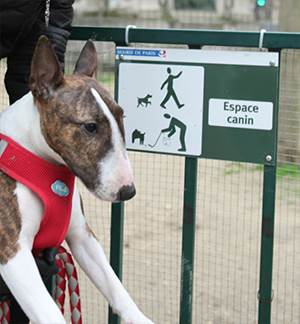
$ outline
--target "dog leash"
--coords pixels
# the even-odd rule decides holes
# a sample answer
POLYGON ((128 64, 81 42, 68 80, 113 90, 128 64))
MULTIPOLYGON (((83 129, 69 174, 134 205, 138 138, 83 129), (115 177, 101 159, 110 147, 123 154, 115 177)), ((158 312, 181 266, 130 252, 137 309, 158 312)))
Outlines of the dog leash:
POLYGON ((1 302, 0 305, 0 323, 3 324, 9 324, 10 322, 10 302, 1 302))
MULTIPOLYGON (((68 279, 68 286, 70 306, 71 320, 71 324, 82 324, 81 303, 79 289, 79 285, 76 267, 75 266, 71 254, 67 252, 66 248, 60 247, 57 257, 56 262, 61 270, 55 275, 55 279, 54 300, 64 316, 64 308, 66 293, 65 295, 66 286, 66 282, 68 279)), ((10 324, 10 302, 2 302, 0 305, 0 324, 10 324)))
POLYGON ((162 133, 161 131, 156 141, 153 145, 148 144, 151 148, 155 147, 158 141, 162 134, 162 133))
POLYGON ((66 276, 68 280, 69 299, 70 303, 71 319, 72 324, 82 324, 81 305, 78 280, 77 271, 72 258, 71 254, 67 252, 65 248, 61 247, 57 255, 57 260, 56 262, 60 268, 60 270, 55 276, 55 284, 54 299, 57 305, 60 309, 63 315, 64 313, 65 296, 66 284, 66 276))
POLYGON ((46 4, 45 15, 45 21, 46 29, 49 25, 50 15, 50 0, 46 0, 46 4))

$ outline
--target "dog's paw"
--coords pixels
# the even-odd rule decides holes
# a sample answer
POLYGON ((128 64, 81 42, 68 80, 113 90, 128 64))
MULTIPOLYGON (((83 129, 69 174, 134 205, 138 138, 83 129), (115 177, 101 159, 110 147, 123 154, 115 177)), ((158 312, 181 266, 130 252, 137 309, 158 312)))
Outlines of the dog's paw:
POLYGON ((126 318, 123 318, 124 323, 127 324, 154 324, 150 319, 145 316, 140 312, 138 313, 136 313, 129 316, 126 316, 126 318))
POLYGON ((123 323, 128 324, 155 324, 152 321, 145 317, 143 320, 129 320, 123 323))

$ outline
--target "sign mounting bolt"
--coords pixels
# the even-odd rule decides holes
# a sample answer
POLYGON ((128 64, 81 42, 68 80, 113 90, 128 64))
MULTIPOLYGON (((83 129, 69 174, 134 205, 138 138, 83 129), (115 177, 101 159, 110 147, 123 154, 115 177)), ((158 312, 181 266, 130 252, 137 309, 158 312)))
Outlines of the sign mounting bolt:
POLYGON ((272 160, 272 156, 271 155, 267 155, 266 157, 266 161, 269 162, 273 161, 272 160))
POLYGON ((124 59, 124 55, 122 54, 120 54, 119 57, 120 60, 123 60, 124 59))
POLYGON ((270 66, 273 67, 275 66, 275 61, 273 60, 272 59, 269 63, 270 66))

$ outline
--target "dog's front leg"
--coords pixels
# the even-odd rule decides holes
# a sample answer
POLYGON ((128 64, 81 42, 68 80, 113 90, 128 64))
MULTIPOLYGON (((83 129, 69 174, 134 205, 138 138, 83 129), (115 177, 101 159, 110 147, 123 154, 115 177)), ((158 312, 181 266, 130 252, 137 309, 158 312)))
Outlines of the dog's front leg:
POLYGON ((143 315, 131 298, 115 274, 108 261, 101 246, 89 228, 81 211, 79 200, 78 192, 74 192, 75 197, 73 205, 73 213, 69 229, 66 240, 76 260, 94 284, 102 293, 108 301, 115 313, 117 313, 121 317, 125 324, 149 324, 153 322, 143 315))
POLYGON ((66 323, 59 309, 48 292, 41 278, 30 249, 21 245, 21 248, 13 258, 4 265, 0 265, 0 272, 4 280, 14 296, 26 314, 34 324, 47 324, 49 323, 62 324, 66 323))
POLYGON ((106 297, 114 312, 121 316, 125 324, 150 324, 152 322, 142 314, 129 295, 119 280, 108 262, 100 244, 92 235, 87 232, 82 234, 80 238, 78 237, 68 241, 71 250, 76 260, 84 271, 95 285, 102 293, 106 297))

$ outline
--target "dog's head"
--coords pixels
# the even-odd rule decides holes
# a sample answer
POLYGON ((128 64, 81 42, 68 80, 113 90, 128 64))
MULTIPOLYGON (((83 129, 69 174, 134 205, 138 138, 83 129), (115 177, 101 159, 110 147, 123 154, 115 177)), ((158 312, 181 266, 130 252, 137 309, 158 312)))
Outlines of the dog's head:
POLYGON ((38 41, 32 61, 30 80, 29 85, 35 100, 40 116, 41 131, 47 143, 65 162, 75 175, 79 177, 88 189, 96 196, 101 199, 111 201, 120 201, 132 198, 135 194, 135 190, 132 173, 125 146, 123 119, 123 111, 104 88, 96 81, 97 61, 97 55, 93 42, 89 40, 84 47, 77 61, 73 75, 64 77, 56 55, 50 43, 46 37, 42 36, 38 41))

